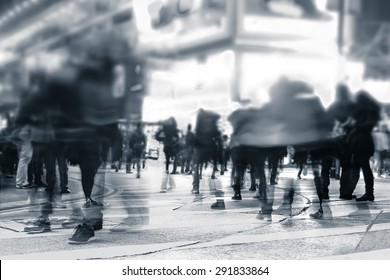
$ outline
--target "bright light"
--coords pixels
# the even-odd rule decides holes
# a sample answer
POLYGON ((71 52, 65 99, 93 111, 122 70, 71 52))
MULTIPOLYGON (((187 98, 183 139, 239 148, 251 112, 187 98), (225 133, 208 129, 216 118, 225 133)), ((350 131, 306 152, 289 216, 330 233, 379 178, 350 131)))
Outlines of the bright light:
POLYGON ((15 54, 11 52, 5 51, 0 51, 0 65, 4 64, 10 61, 15 58, 15 54))

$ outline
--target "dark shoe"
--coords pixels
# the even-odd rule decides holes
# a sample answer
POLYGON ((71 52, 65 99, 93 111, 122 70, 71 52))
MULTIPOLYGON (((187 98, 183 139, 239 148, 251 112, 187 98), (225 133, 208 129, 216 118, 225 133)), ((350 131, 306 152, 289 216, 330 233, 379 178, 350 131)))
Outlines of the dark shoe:
POLYGON ((323 200, 329 200, 330 199, 328 194, 323 194, 322 197, 323 200))
POLYGON ((374 199, 374 195, 369 195, 365 194, 359 198, 358 198, 355 200, 359 202, 368 201, 374 201, 375 197, 374 199))
POLYGON ((314 219, 321 219, 323 216, 323 210, 321 209, 320 208, 317 212, 310 214, 310 217, 314 219))
POLYGON ((87 208, 96 206, 98 207, 102 207, 105 205, 102 203, 100 203, 91 199, 90 197, 84 205, 83 208, 87 208))
POLYGON ((356 198, 356 195, 340 195, 339 198, 343 200, 351 200, 356 198))
POLYGON ((211 205, 211 209, 216 209, 223 210, 225 209, 225 205, 224 201, 218 201, 216 202, 211 205))
POLYGON ((63 188, 61 190, 61 194, 67 194, 71 193, 68 187, 63 188))
POLYGON ((221 170, 220 172, 220 176, 221 174, 223 177, 224 173, 224 170, 221 170))
POLYGON ((93 239, 95 235, 94 232, 93 227, 86 224, 82 224, 84 225, 78 225, 76 228, 74 233, 72 237, 68 239, 68 243, 71 244, 83 244, 87 243, 93 239))
POLYGON ((174 175, 179 174, 175 171, 173 171, 169 174, 174 175))
POLYGON ((249 189, 249 191, 256 191, 257 189, 256 185, 252 185, 249 189))
POLYGON ((241 194, 234 194, 234 197, 233 195, 232 200, 242 200, 242 198, 241 194))
POLYGON ((30 189, 33 187, 29 184, 25 184, 27 185, 20 186, 16 186, 17 189, 30 189))
POLYGON ((138 173, 137 172, 136 178, 140 179, 138 178, 140 178, 140 174, 138 173))
POLYGON ((38 233, 50 232, 51 230, 50 222, 49 219, 44 219, 40 218, 36 220, 33 225, 25 227, 24 230, 26 232, 31 234, 38 233))

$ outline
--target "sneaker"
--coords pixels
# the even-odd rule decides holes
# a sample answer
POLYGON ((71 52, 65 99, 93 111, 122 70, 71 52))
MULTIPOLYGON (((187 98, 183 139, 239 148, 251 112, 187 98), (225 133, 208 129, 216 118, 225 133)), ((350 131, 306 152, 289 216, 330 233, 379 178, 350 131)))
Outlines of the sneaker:
POLYGON ((20 186, 16 185, 16 188, 19 189, 30 189, 33 187, 29 184, 25 184, 27 185, 20 186))
POLYGON ((67 187, 61 189, 61 194, 67 194, 71 193, 69 188, 67 187))
POLYGON ((257 190, 257 186, 255 185, 251 185, 251 188, 250 186, 249 191, 253 191, 252 192, 257 190))
POLYGON ((30 226, 28 226, 24 228, 24 232, 26 232, 30 234, 40 233, 49 232, 51 231, 51 228, 49 219, 45 219, 39 218, 30 226))
POLYGON ((320 209, 315 213, 310 214, 310 217, 314 219, 321 219, 323 216, 323 211, 324 210, 320 209))
POLYGON ((241 194, 234 194, 234 197, 233 195, 232 200, 242 200, 242 198, 241 194))
POLYGON ((270 214, 265 214, 261 211, 258 211, 260 212, 256 215, 256 219, 261 220, 268 222, 272 222, 272 215, 270 214))
POLYGON ((369 195, 365 194, 359 198, 356 198, 356 201, 360 202, 369 201, 374 201, 375 198, 374 195, 369 195))
POLYGON ((68 243, 71 244, 83 244, 87 243, 92 240, 95 236, 94 232, 93 227, 86 224, 81 225, 79 224, 75 229, 74 233, 72 237, 68 239, 68 243))
POLYGON ((99 203, 98 202, 91 199, 91 198, 89 199, 88 199, 86 203, 85 203, 83 207, 85 208, 89 208, 95 206, 103 206, 103 204, 99 203))
POLYGON ((135 232, 141 230, 144 224, 143 223, 142 218, 125 218, 116 226, 110 229, 109 228, 110 232, 120 233, 131 232, 135 232))
POLYGON ((194 188, 193 190, 192 188, 192 193, 195 194, 199 194, 199 189, 194 188))

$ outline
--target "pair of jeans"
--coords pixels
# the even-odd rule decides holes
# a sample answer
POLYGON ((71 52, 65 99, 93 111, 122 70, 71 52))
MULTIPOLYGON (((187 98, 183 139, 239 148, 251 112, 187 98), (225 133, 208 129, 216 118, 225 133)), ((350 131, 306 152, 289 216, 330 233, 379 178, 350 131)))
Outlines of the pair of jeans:
POLYGON ((27 140, 22 140, 22 141, 19 152, 19 158, 16 175, 16 185, 17 187, 21 187, 27 185, 28 185, 28 166, 30 163, 32 158, 33 152, 33 148, 31 142, 27 140))

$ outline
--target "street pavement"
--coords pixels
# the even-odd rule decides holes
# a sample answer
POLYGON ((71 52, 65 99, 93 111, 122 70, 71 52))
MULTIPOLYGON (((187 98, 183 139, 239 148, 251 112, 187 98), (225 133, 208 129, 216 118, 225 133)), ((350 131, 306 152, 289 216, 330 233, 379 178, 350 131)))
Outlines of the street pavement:
MULTIPOLYGON (((80 173, 77 167, 70 167, 69 172, 71 194, 58 196, 60 202, 51 217, 52 231, 40 234, 28 234, 23 231, 24 227, 35 218, 39 211, 39 205, 28 204, 27 200, 32 191, 15 189, 13 178, 1 177, 0 204, 0 259, 71 259, 114 259, 189 260, 257 259, 280 260, 344 259, 390 259, 390 195, 388 191, 390 179, 375 178, 375 202, 358 202, 338 199, 339 181, 332 179, 330 189, 330 200, 324 203, 324 217, 320 219, 313 219, 308 216, 318 210, 318 201, 316 197, 314 185, 310 172, 303 180, 296 180, 296 169, 292 167, 285 167, 279 176, 278 184, 274 188, 274 196, 272 221, 256 219, 262 203, 249 190, 248 179, 242 193, 243 200, 239 201, 231 200, 233 193, 230 183, 230 172, 218 176, 216 180, 210 179, 210 170, 205 170, 199 194, 192 194, 192 177, 188 175, 171 175, 167 178, 161 161, 148 160, 139 180, 134 173, 128 174, 122 169, 118 172, 108 169, 97 177, 96 182, 100 187, 104 187, 104 196, 96 198, 100 201, 105 201, 103 230, 96 231, 94 240, 84 245, 72 245, 67 243, 67 239, 72 235, 73 229, 65 229, 60 225, 71 215, 73 206, 84 202, 80 180, 80 173), (140 209, 147 209, 148 223, 127 233, 114 233, 109 230, 119 224, 122 219, 128 217, 136 219, 140 209), (293 185, 296 194, 290 208, 285 202, 285 193, 293 185), (211 206, 217 201, 224 203, 225 209, 212 209, 211 206)), ((364 183, 362 177, 354 193, 358 196, 364 194, 364 183)), ((38 189, 37 196, 38 200, 45 189, 38 189)))

